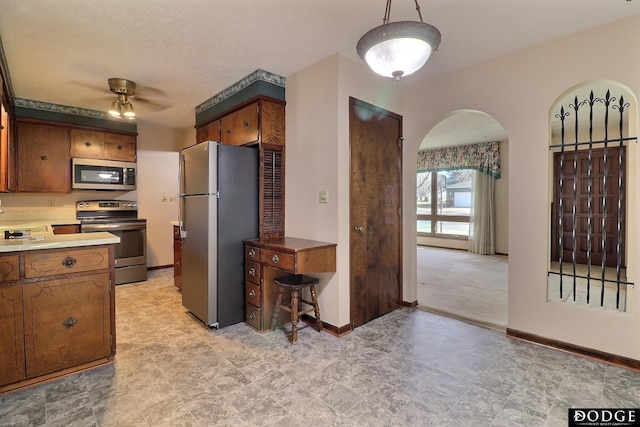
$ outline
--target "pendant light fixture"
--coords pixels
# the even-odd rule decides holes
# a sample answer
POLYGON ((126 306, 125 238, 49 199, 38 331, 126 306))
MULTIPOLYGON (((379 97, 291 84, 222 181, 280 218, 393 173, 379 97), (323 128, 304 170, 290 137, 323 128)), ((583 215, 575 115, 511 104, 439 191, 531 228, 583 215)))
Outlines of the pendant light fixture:
POLYGON ((128 98, 135 96, 136 84, 132 81, 120 78, 111 78, 108 80, 110 91, 117 95, 117 99, 112 102, 108 111, 109 115, 115 118, 120 118, 124 117, 133 120, 135 117, 135 112, 133 106, 128 98))
POLYGON ((357 52, 361 59, 367 63, 373 71, 380 75, 398 80, 417 71, 426 63, 432 52, 438 48, 441 40, 441 33, 437 28, 423 21, 418 1, 415 0, 416 8, 420 21, 400 21, 389 23, 391 0, 387 0, 383 24, 370 30, 360 38, 357 44, 357 52))

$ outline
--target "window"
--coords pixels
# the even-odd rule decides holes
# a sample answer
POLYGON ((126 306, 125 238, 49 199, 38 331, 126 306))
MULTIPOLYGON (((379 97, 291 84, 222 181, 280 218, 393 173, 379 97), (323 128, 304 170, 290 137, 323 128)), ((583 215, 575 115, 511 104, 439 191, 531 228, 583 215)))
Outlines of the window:
POLYGON ((462 169, 458 170, 417 172, 417 230, 419 236, 445 237, 468 240, 473 187, 472 183, 473 169, 462 169))

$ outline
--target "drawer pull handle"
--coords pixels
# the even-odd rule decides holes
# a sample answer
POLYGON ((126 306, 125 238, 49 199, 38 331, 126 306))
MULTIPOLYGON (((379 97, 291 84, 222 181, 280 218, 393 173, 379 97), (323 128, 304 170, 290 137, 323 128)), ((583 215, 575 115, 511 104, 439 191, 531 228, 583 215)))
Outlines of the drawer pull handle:
POLYGON ((78 322, 79 321, 75 318, 73 317, 69 317, 62 322, 63 326, 69 329, 76 325, 78 322))
POLYGON ((119 151, 123 150, 124 147, 122 145, 118 145, 117 148, 119 151))
POLYGON ((255 277, 256 273, 255 269, 254 268, 250 268, 248 272, 249 274, 250 275, 255 277))
POLYGON ((256 253, 254 249, 253 248, 249 250, 248 255, 253 258, 254 256, 255 258, 256 253))
POLYGON ((245 120, 244 124, 244 128, 247 129, 249 129, 250 125, 248 121, 247 123, 245 120))
POLYGON ((71 268, 75 265, 77 261, 75 258, 67 256, 62 262, 61 264, 65 267, 70 269, 71 268))
POLYGON ((49 159, 48 158, 46 155, 42 155, 40 156, 41 160, 45 161, 49 159))
POLYGON ((253 298, 254 296, 255 298, 256 294, 254 290, 252 290, 249 292, 249 296, 253 298))
POLYGON ((272 258, 272 260, 274 263, 278 263, 279 259, 280 258, 276 255, 278 254, 274 254, 272 258))
POLYGON ((250 320, 255 320, 256 318, 256 316, 254 312, 250 312, 252 313, 249 316, 250 320))
POLYGON ((90 147, 92 145, 91 142, 87 141, 85 141, 84 144, 86 147, 90 147))

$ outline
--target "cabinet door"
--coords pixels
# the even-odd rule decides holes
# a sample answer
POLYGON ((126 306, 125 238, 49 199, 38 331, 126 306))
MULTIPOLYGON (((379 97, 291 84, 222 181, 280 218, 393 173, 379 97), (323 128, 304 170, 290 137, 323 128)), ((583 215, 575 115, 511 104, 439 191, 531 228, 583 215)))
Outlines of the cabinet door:
POLYGON ((2 97, 2 92, 0 89, 0 191, 8 191, 12 190, 10 173, 12 172, 10 165, 10 159, 13 157, 11 152, 10 127, 10 120, 9 113, 2 97))
POLYGON ((174 238, 174 285, 180 289, 182 289, 182 241, 174 238))
POLYGON ((104 150, 104 133, 97 131, 91 131, 79 129, 71 129, 70 133, 71 135, 71 157, 90 158, 101 158, 104 150))
POLYGON ((260 141, 265 143, 281 145, 285 145, 285 107, 283 104, 262 100, 260 110, 260 118, 261 122, 260 127, 260 141))
POLYGON ((134 162, 136 161, 136 137, 132 135, 125 135, 106 133, 104 136, 104 159, 111 160, 134 162))
POLYGON ((110 324, 110 288, 109 273, 24 284, 24 315, 26 371, 29 378, 112 356, 111 347, 112 334, 110 324))
POLYGON ((284 205, 285 199, 285 159, 284 146, 268 144, 261 144, 260 149, 260 168, 259 183, 260 189, 259 194, 260 224, 259 222, 260 238, 271 238, 284 237, 285 213, 284 205))
POLYGON ((13 285, 9 286, 0 286, 0 325, 3 325, 0 329, 0 385, 9 384, 26 378, 25 365, 23 322, 23 316, 22 312, 23 306, 21 285, 13 285))
POLYGON ((235 145, 242 145, 254 142, 259 141, 259 125, 258 102, 255 102, 244 107, 227 115, 222 117, 220 121, 221 135, 221 142, 226 144, 235 145))
POLYGON ((206 125, 201 127, 196 130, 196 135, 197 143, 199 143, 210 140, 213 141, 221 141, 220 130, 220 120, 216 120, 206 125))
POLYGON ((17 145, 18 153, 18 175, 17 190, 21 192, 66 193, 71 192, 69 129, 64 127, 51 126, 25 122, 19 122, 17 133, 18 141, 17 145))

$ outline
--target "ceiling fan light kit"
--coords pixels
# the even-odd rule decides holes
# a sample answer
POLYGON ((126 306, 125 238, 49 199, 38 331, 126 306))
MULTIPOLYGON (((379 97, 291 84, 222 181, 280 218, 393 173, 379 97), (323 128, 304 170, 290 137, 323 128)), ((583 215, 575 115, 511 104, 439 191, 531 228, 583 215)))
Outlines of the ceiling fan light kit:
POLYGON ((109 111, 109 115, 115 118, 120 118, 124 117, 130 119, 135 119, 135 112, 133 106, 128 98, 135 96, 136 84, 132 81, 121 78, 110 78, 108 81, 110 91, 117 95, 117 99, 112 102, 109 111))
POLYGON ((434 26, 423 22, 419 4, 415 2, 420 21, 401 21, 389 23, 391 0, 387 0, 383 24, 370 30, 361 37, 357 44, 356 49, 359 56, 377 74, 398 80, 419 70, 427 61, 433 51, 437 50, 441 40, 441 32, 434 26))

